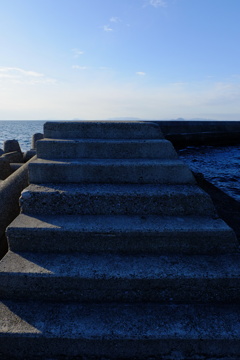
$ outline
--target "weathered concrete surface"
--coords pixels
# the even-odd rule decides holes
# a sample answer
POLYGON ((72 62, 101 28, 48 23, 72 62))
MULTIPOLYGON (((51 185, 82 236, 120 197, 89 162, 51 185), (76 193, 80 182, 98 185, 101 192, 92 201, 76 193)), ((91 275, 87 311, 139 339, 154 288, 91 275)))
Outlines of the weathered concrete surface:
POLYGON ((3 147, 4 153, 14 152, 16 151, 20 153, 22 153, 21 150, 19 143, 17 140, 13 139, 14 140, 8 140, 4 141, 3 147))
POLYGON ((2 155, 1 157, 5 159, 10 163, 22 163, 23 161, 23 154, 21 152, 17 151, 12 151, 14 152, 9 152, 2 155))
POLYGON ((181 147, 191 145, 215 145, 232 144, 236 144, 240 143, 240 121, 219 121, 189 120, 178 120, 174 121, 170 120, 171 121, 155 121, 160 127, 165 137, 172 142, 176 146, 181 147))
POLYGON ((187 165, 180 160, 146 159, 83 159, 76 160, 74 159, 62 161, 51 160, 37 159, 29 164, 29 179, 31 183, 94 183, 125 184, 129 183, 136 184, 165 184, 194 184, 196 181, 187 165))
POLYGON ((139 307, 134 304, 69 304, 34 302, 25 302, 3 301, 0 310, 1 314, 0 333, 2 337, 0 352, 1 358, 5 360, 17 353, 20 359, 33 359, 37 356, 42 359, 52 358, 65 359, 61 355, 78 357, 80 353, 82 358, 89 359, 95 355, 97 360, 103 358, 118 359, 139 359, 143 360, 147 358, 162 359, 190 359, 188 360, 231 358, 235 360, 240 358, 239 332, 240 316, 239 305, 185 305, 143 304, 139 307), (12 335, 14 330, 14 339, 12 335))
POLYGON ((10 165, 12 172, 16 171, 17 170, 23 165, 25 164, 23 163, 10 163, 10 165))
POLYGON ((239 245, 233 231, 221 220, 216 218, 193 216, 182 217, 164 216, 122 216, 110 215, 96 216, 92 215, 86 216, 66 215, 50 216, 40 215, 36 216, 20 214, 7 230, 9 241, 10 249, 17 252, 23 251, 63 253, 76 252, 91 253, 146 254, 214 254, 231 254, 239 252, 239 245))
POLYGON ((0 204, 2 210, 0 216, 0 238, 4 233, 6 228, 13 220, 17 216, 19 212, 19 198, 23 189, 28 186, 28 167, 29 163, 27 163, 17 170, 5 180, 0 183, 0 204))
POLYGON ((240 121, 207 120, 208 121, 202 120, 161 120, 155 122, 159 124, 164 135, 169 134, 194 133, 233 133, 231 132, 240 133, 240 121))
POLYGON ((43 140, 44 135, 41 133, 35 133, 34 135, 33 133, 31 147, 32 150, 36 149, 37 141, 41 140, 42 138, 43 140))
POLYGON ((74 252, 94 253, 153 254, 212 254, 235 253, 239 252, 239 245, 232 230, 220 219, 213 219, 206 217, 189 217, 127 216, 72 216, 29 216, 22 213, 12 224, 8 229, 9 246, 12 251, 24 251, 65 253, 74 252))
POLYGON ((148 140, 144 139, 114 139, 116 140, 108 139, 74 139, 76 140, 68 139, 59 140, 45 139, 39 142, 37 151, 38 158, 49 159, 60 159, 87 158, 108 159, 111 153, 111 159, 137 158, 148 159, 177 159, 178 155, 170 142, 163 139, 152 139, 148 140))
MULTIPOLYGON (((52 359, 77 358, 92 360, 91 356, 99 360, 108 357, 112 359, 199 360, 240 358, 240 260, 239 246, 233 231, 217 217, 208 198, 195 187, 195 179, 187 167, 176 159, 176 154, 168 154, 168 159, 142 158, 146 152, 141 150, 141 142, 135 140, 133 158, 118 159, 112 158, 109 144, 109 159, 52 159, 50 154, 46 154, 49 160, 37 159, 30 167, 30 181, 38 183, 22 194, 22 212, 30 205, 36 210, 43 206, 41 215, 21 213, 8 228, 7 232, 10 250, 0 265, 0 279, 3 303, 0 309, 0 349, 2 357, 52 359), (57 206, 63 206, 60 214, 44 215, 43 210, 56 211, 57 206), (196 216, 194 201, 198 202, 202 212, 196 216), (61 214, 70 208, 73 199, 73 215, 61 214), (33 204, 39 201, 39 207, 33 204)), ((45 137, 75 138, 121 139, 162 139, 159 127, 150 122, 125 123, 99 122, 64 123, 50 123, 45 126, 45 137)), ((48 149, 55 148, 56 140, 48 149)))
POLYGON ((23 155, 23 161, 26 162, 28 161, 36 155, 36 150, 34 149, 33 149, 26 151, 23 155))
POLYGON ((0 158, 0 178, 1 180, 5 180, 6 178, 12 174, 12 170, 9 163, 5 158, 1 157, 0 158))
POLYGON ((44 124, 44 138, 63 139, 115 139, 159 139, 163 138, 162 132, 159 126, 153 122, 145 121, 74 121, 76 122, 68 121, 62 121, 58 122, 48 122, 44 124))
POLYGON ((65 254, 61 255, 53 254, 13 253, 9 251, 2 261, 0 277, 0 291, 2 299, 26 299, 49 301, 67 301, 94 302, 130 302, 189 303, 240 303, 240 255, 195 256, 177 255, 166 256, 142 255, 76 254, 65 254), (26 273, 29 277, 26 282, 26 273))
POLYGON ((31 184, 21 194, 20 202, 23 213, 34 214, 59 214, 106 215, 125 215, 149 215, 182 216, 193 215, 216 216, 216 212, 210 197, 196 185, 155 185, 145 184, 141 185, 125 184, 55 184, 37 185, 31 184))

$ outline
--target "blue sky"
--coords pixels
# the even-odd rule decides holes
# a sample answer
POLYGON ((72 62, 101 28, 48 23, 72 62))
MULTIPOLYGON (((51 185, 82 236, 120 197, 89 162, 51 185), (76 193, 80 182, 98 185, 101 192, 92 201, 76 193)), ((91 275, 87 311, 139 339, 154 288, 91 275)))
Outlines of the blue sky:
POLYGON ((240 120, 240 0, 235 0, 0 0, 0 120, 97 119, 122 118, 160 119, 193 118, 240 120))

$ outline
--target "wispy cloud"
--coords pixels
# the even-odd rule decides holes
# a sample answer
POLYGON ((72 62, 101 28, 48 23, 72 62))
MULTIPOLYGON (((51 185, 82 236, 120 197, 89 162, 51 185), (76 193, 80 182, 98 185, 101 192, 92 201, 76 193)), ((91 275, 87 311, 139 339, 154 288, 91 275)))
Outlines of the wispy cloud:
POLYGON ((76 48, 72 49, 72 50, 74 58, 78 58, 80 56, 84 54, 84 52, 76 48))
POLYGON ((145 76, 147 74, 145 72, 139 71, 135 73, 140 76, 145 76))
POLYGON ((107 25, 101 26, 101 30, 102 29, 106 32, 115 32, 113 31, 119 30, 125 27, 129 27, 130 25, 120 18, 116 16, 113 16, 109 18, 107 22, 106 20, 107 25))
POLYGON ((161 7, 167 7, 167 5, 166 1, 162 0, 149 0, 149 5, 150 5, 156 8, 161 7))
POLYGON ((72 69, 85 70, 89 68, 86 66, 74 65, 73 64, 72 69))
POLYGON ((9 81, 13 83, 37 84, 38 83, 55 83, 56 81, 55 79, 49 78, 43 74, 35 71, 22 69, 17 67, 0 67, 0 81, 2 80, 9 81))
POLYGON ((103 28, 104 31, 107 32, 111 32, 114 30, 108 25, 104 25, 103 28))
POLYGON ((122 20, 119 19, 121 18, 115 17, 114 16, 110 18, 110 22, 117 23, 118 23, 122 20))
POLYGON ((115 16, 113 16, 108 20, 111 25, 107 24, 107 25, 102 26, 102 29, 106 32, 113 32, 114 30, 113 26, 117 24, 118 23, 122 22, 120 18, 115 16))
POLYGON ((10 78, 19 76, 21 75, 35 77, 42 77, 45 76, 41 73, 40 73, 33 71, 28 71, 20 68, 14 67, 0 67, 0 77, 6 77, 10 78))

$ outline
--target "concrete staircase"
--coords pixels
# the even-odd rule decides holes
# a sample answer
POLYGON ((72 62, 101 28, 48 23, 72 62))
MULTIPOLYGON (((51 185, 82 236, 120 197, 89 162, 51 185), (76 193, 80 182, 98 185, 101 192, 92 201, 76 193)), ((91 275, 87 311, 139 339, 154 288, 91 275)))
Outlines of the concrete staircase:
POLYGON ((37 159, 29 165, 30 186, 23 192, 20 201, 22 211, 7 230, 10 249, 0 264, 0 291, 2 301, 0 307, 0 359, 148 359, 165 360, 240 359, 240 263, 239 248, 234 232, 217 216, 209 196, 198 188, 194 178, 187 166, 180 162, 171 144, 163 138, 159 126, 150 122, 50 122, 45 124, 45 139, 37 143, 37 159))

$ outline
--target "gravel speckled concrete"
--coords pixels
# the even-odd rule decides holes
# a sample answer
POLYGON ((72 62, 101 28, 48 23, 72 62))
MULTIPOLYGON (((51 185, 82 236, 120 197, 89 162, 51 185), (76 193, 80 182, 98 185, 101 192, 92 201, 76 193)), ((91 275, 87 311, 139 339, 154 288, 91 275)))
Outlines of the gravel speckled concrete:
MULTIPOLYGON (((7 233, 10 250, 0 263, 0 289, 2 302, 0 306, 0 358, 19 360, 107 360, 133 359, 144 360, 235 360, 240 357, 240 252, 235 234, 217 215, 208 196, 196 188, 196 182, 190 170, 169 152, 165 159, 155 158, 156 152, 146 158, 151 145, 141 148, 141 139, 160 140, 162 136, 159 126, 151 122, 50 122, 45 127, 45 137, 93 139, 105 139, 111 140, 115 150, 109 153, 109 159, 78 158, 78 150, 74 158, 52 159, 51 149, 61 148, 62 143, 73 146, 71 151, 75 152, 78 141, 52 141, 48 148, 47 160, 37 158, 30 167, 30 178, 37 186, 32 185, 23 193, 21 201, 22 213, 9 227, 7 233), (114 158, 119 144, 116 138, 124 145, 119 159, 114 158), (122 139, 135 139, 131 145, 122 139), (130 148, 134 150, 131 158, 127 158, 130 148), (34 202, 40 202, 35 208, 34 202), (62 208, 58 214, 57 207, 62 208)), ((106 156, 105 141, 94 141, 90 144, 102 145, 99 157, 106 156)))

